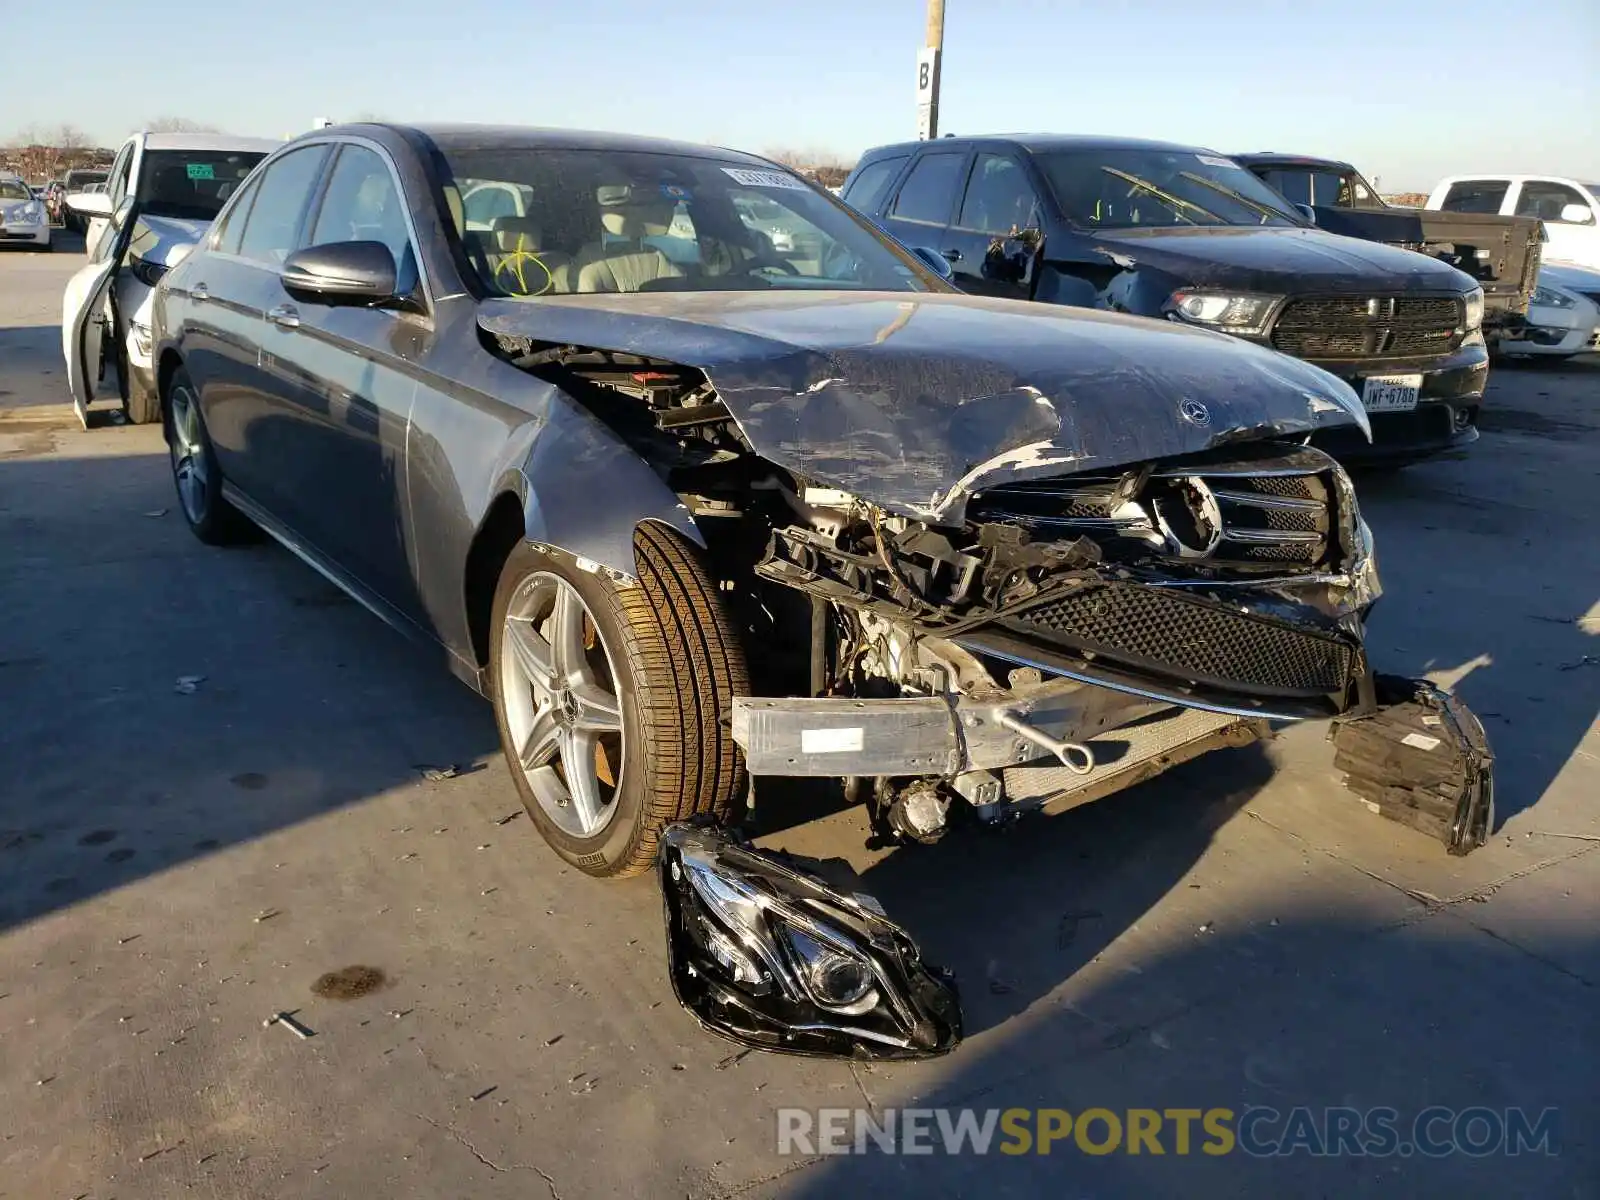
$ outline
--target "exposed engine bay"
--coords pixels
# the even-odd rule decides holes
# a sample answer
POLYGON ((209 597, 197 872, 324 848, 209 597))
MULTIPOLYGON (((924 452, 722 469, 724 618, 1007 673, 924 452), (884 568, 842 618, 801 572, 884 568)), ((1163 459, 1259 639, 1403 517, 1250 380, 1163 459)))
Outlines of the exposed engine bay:
MULTIPOLYGON (((1200 754, 1269 737, 1272 722, 1332 717, 1339 765, 1368 806, 1468 852, 1493 829, 1491 758, 1477 721, 1437 689, 1387 680, 1381 695, 1363 649, 1364 618, 1380 593, 1372 542, 1346 473, 1302 435, 1272 436, 1249 430, 1199 452, 1076 471, 1030 445, 1010 454, 1024 468, 992 479, 978 462, 961 468, 978 483, 927 507, 877 501, 758 453, 736 413, 702 370, 651 357, 498 335, 494 346, 505 360, 556 385, 619 434, 680 498, 703 535, 714 573, 749 647, 755 695, 734 698, 732 732, 753 777, 843 777, 848 793, 869 803, 876 835, 893 842, 935 842, 960 818, 996 824, 1101 798, 1200 754)), ((758 852, 724 830, 680 827, 660 862, 678 997, 712 1030, 750 1045, 793 1052, 917 1056, 945 1052, 959 1037, 959 1011, 945 982, 919 965, 913 944, 852 896, 758 852)))

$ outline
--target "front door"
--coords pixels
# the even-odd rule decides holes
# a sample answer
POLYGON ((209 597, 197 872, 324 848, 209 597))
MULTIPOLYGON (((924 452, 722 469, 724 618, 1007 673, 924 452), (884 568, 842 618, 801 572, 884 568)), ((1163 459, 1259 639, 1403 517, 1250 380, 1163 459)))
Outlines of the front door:
POLYGON ((130 240, 135 222, 134 202, 126 198, 110 219, 108 234, 101 239, 90 262, 69 280, 63 299, 63 347, 69 387, 75 412, 84 427, 88 429, 88 407, 95 397, 95 386, 100 382, 107 296, 130 240))
MULTIPOLYGON (((330 304, 288 294, 279 282, 267 308, 262 360, 278 454, 292 487, 284 494, 287 519, 316 547, 403 614, 414 619, 421 617, 409 547, 405 441, 417 379, 410 366, 432 330, 417 314, 395 308, 330 304)), ((421 297, 421 289, 404 201, 386 159, 372 147, 347 142, 340 147, 304 241, 307 246, 369 240, 386 246, 397 263, 398 294, 421 297)))
POLYGON ((1016 158, 1002 153, 978 152, 971 167, 957 218, 946 234, 942 248, 954 271, 953 283, 968 293, 1031 300, 1034 281, 1044 248, 1038 195, 1024 167, 1016 158))
POLYGON ((1543 222, 1547 236, 1542 261, 1573 263, 1600 270, 1600 216, 1593 201, 1577 188, 1552 180, 1527 180, 1520 183, 1513 202, 1515 215, 1537 217, 1543 222), (1585 218, 1574 221, 1566 218, 1581 215, 1585 218))

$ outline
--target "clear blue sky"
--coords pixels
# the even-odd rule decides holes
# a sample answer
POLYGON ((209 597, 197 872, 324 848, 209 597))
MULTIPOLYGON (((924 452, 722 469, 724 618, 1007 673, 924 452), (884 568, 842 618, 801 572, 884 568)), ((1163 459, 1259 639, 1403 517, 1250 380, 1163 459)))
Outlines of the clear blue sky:
MULTIPOLYGON (((850 158, 866 146, 915 136, 914 61, 924 32, 925 0, 244 0, 170 0, 141 7, 124 0, 72 0, 8 27, 0 67, 0 142, 22 127, 72 122, 109 145, 151 117, 179 115, 241 133, 280 136, 301 132, 318 116, 529 123, 641 132, 760 150, 781 147, 829 150, 850 158)), ((1442 175, 1473 169, 1548 171, 1600 179, 1600 0, 1544 0, 1534 5, 1468 0, 948 0, 941 128, 960 133, 1036 130, 1113 133, 1190 141, 1226 151, 1280 149, 1351 158, 1388 191, 1426 188, 1442 175)))

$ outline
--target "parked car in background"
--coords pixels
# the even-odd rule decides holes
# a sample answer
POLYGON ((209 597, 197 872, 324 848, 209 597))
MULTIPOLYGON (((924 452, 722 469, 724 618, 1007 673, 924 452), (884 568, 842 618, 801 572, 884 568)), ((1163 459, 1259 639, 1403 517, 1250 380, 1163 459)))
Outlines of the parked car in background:
POLYGON ((1600 271, 1566 264, 1546 263, 1541 267, 1525 326, 1497 342, 1496 353, 1509 357, 1571 358, 1575 355, 1600 350, 1600 271))
POLYGON ((1477 439, 1476 421, 1487 377, 1488 356, 1481 328, 1485 295, 1470 276, 1432 257, 1318 230, 1282 196, 1227 156, 1190 146, 1115 138, 1043 135, 1028 137, 948 138, 868 150, 844 185, 844 197, 907 245, 948 260, 955 284, 970 292, 1127 312, 1229 334, 1317 364, 1357 389, 1371 419, 1371 441, 1352 427, 1319 431, 1312 440, 1348 462, 1401 464, 1463 446, 1477 439))
POLYGON ((1448 177, 1439 183, 1429 195, 1425 208, 1455 213, 1494 213, 1536 218, 1544 222, 1547 237, 1543 255, 1545 260, 1600 269, 1600 184, 1582 182, 1575 178, 1540 175, 1486 173, 1448 177))
POLYGON ((0 173, 0 246, 24 246, 48 251, 51 247, 52 233, 48 211, 45 201, 39 198, 18 174, 0 173))
MULTIPOLYGON (((65 195, 91 190, 95 184, 104 185, 108 172, 104 169, 75 168, 67 171, 62 178, 63 191, 65 195)), ((80 231, 86 228, 87 217, 66 206, 64 213, 64 222, 69 229, 80 231)))
POLYGON ((91 261, 70 280, 63 296, 63 341, 74 402, 84 424, 106 361, 116 365, 123 411, 130 422, 153 422, 160 416, 151 354, 150 295, 163 274, 203 236, 211 220, 261 159, 281 142, 265 139, 190 133, 160 134, 138 133, 123 143, 102 185, 106 191, 69 194, 67 203, 88 219, 87 245, 91 261), (125 261, 113 266, 112 239, 106 233, 117 213, 129 239, 125 261), (79 341, 74 331, 82 320, 92 327, 87 359, 78 361, 79 341), (95 330, 109 330, 109 344, 95 330))
POLYGON ((1290 202, 1319 227, 1332 233, 1371 240, 1430 255, 1472 276, 1485 291, 1484 333, 1492 348, 1504 329, 1515 330, 1526 316, 1539 268, 1544 231, 1537 218, 1475 213, 1440 212, 1389 206, 1353 165, 1335 160, 1266 152, 1232 156, 1290 202))

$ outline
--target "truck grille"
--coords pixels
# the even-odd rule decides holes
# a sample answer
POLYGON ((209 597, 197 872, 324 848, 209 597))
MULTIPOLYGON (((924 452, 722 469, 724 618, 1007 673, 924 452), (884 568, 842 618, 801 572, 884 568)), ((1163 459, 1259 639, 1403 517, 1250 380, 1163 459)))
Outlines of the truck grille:
POLYGON ((1314 697, 1344 690, 1357 660, 1352 645, 1334 636, 1291 626, 1184 592, 1132 583, 1108 583, 1088 587, 1027 611, 1006 622, 1016 630, 1112 661, 1191 683, 1265 695, 1314 697))
POLYGON ((1274 324, 1271 334, 1272 346, 1285 353, 1312 360, 1418 356, 1443 353, 1453 348, 1462 317, 1461 301, 1453 297, 1381 296, 1301 298, 1290 299, 1274 324))

